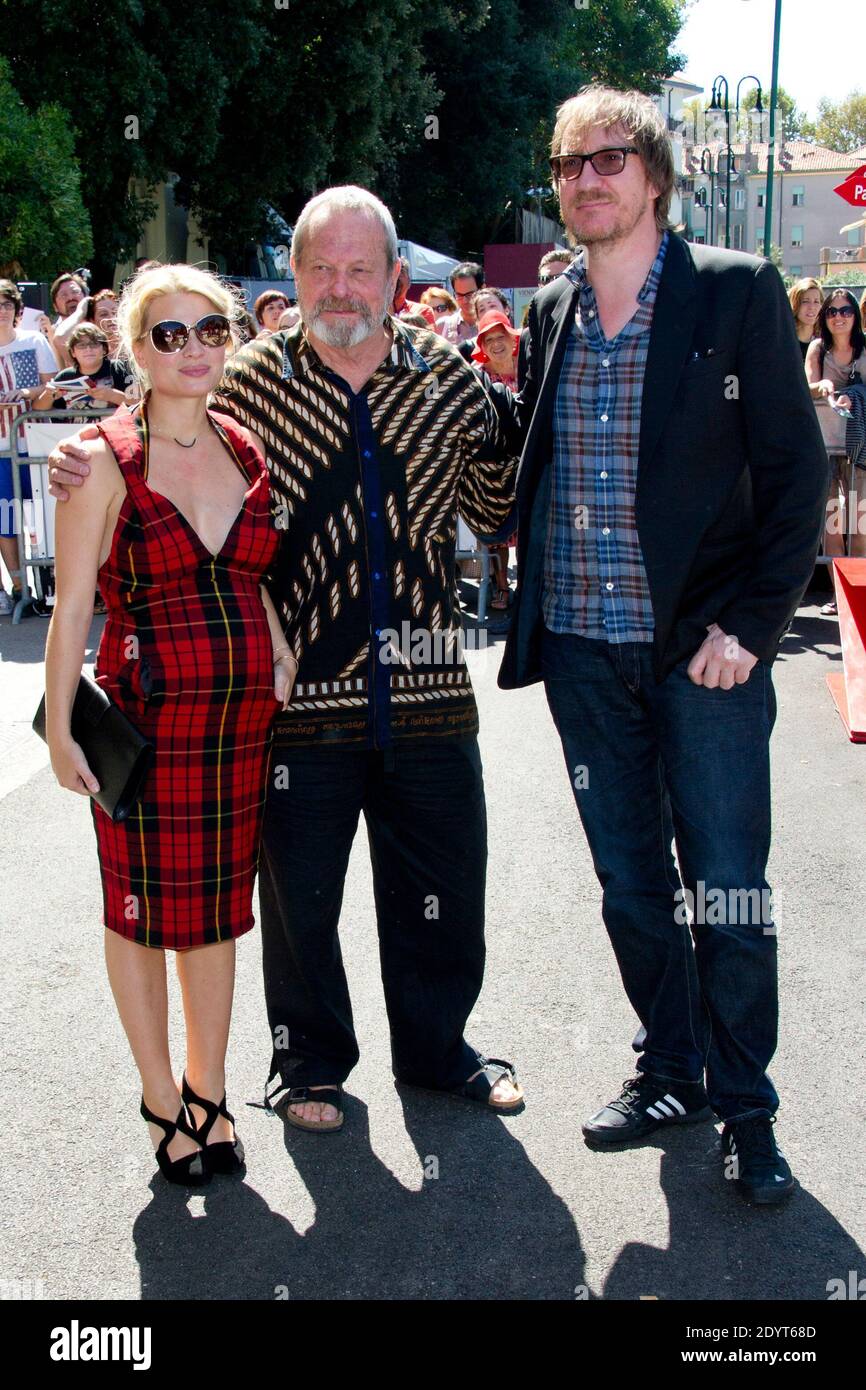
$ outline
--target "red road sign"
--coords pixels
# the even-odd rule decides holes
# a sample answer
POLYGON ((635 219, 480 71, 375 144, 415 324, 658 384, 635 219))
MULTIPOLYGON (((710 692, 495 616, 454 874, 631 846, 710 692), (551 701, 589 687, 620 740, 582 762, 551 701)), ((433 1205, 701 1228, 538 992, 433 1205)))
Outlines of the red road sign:
POLYGON ((842 183, 833 190, 849 204, 857 207, 866 207, 866 163, 852 174, 842 183))

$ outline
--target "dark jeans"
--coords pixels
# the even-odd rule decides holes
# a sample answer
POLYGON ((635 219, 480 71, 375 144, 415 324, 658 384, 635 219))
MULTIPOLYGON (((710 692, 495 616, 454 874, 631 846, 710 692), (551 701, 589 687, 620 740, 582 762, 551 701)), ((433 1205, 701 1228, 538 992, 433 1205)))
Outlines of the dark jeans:
POLYGON ((273 750, 260 859, 260 886, 265 994, 274 1047, 271 1073, 289 1087, 343 1082, 359 1056, 338 936, 345 875, 360 814, 366 819, 373 873, 382 978, 391 1037, 393 1071, 400 1079, 442 1089, 463 1082, 477 1068, 476 1053, 463 1039, 463 1029, 480 991, 485 960, 484 911, 487 846, 484 790, 477 740, 472 738, 396 747, 384 753, 345 748, 273 750))
POLYGON ((766 1072, 777 1042, 777 946, 765 873, 770 840, 769 737, 775 717, 775 698, 768 664, 758 661, 746 683, 727 691, 694 685, 683 662, 659 685, 654 681, 650 643, 614 644, 544 631, 543 672, 548 702, 561 739, 577 805, 603 891, 602 914, 629 999, 643 1026, 634 1045, 640 1070, 671 1081, 705 1080, 711 1105, 722 1119, 776 1110, 779 1099, 766 1072), (684 905, 696 906, 691 935, 684 905), (675 836, 680 877, 670 847, 675 836))

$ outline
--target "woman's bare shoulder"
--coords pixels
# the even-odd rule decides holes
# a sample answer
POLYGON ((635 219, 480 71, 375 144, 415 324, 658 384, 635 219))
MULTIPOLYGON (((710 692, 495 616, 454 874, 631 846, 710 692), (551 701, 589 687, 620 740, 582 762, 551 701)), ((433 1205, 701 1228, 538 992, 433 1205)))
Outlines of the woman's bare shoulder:
POLYGON ((113 449, 103 435, 99 434, 96 438, 88 442, 92 460, 104 475, 118 480, 123 483, 123 475, 113 449))
POLYGON ((88 449, 88 463, 90 472, 85 479, 85 486, 68 488, 71 498, 78 494, 83 494, 85 502, 88 496, 92 501, 97 492, 107 503, 112 497, 126 493, 126 483, 114 452, 106 439, 101 434, 91 439, 75 440, 88 449))

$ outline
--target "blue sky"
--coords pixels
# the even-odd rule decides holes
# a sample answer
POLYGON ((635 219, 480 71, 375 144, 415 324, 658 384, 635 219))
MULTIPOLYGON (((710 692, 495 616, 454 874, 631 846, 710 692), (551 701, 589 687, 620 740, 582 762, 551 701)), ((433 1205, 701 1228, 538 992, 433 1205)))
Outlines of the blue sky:
MULTIPOLYGON (((822 95, 837 101, 854 89, 865 90, 864 57, 866 50, 866 0, 783 0, 780 52, 779 81, 808 115, 815 116, 822 95)), ((691 81, 704 86, 708 100, 714 76, 725 74, 731 86, 731 106, 737 81, 747 73, 755 73, 769 93, 775 0, 691 0, 686 22, 674 47, 686 56, 680 72, 691 81)))

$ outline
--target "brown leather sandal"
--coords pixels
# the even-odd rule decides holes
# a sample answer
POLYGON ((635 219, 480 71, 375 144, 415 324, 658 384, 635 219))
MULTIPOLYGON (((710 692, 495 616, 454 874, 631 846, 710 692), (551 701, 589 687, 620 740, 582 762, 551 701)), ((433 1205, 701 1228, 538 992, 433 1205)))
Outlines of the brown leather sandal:
POLYGON ((332 1133, 342 1129, 344 1122, 344 1115, 342 1107, 342 1084, 312 1089, 308 1086, 293 1087, 273 1105, 273 1110, 281 1119, 297 1128, 311 1132, 332 1133), (338 1111, 338 1119, 327 1121, 310 1121, 296 1114, 290 1106, 309 1102, 333 1105, 338 1111), (332 1099, 328 1092, 336 1092, 336 1099, 332 1099))
POLYGON ((502 1059, 490 1058, 478 1055, 478 1069, 464 1082, 457 1086, 448 1088, 432 1088, 398 1080, 396 1084, 431 1094, 450 1097, 502 1113, 512 1113, 524 1108, 524 1094, 517 1080, 516 1070, 512 1064, 502 1059), (504 1078, 509 1079, 519 1092, 517 1098, 504 1102, 495 1102, 490 1099, 497 1082, 504 1078))

